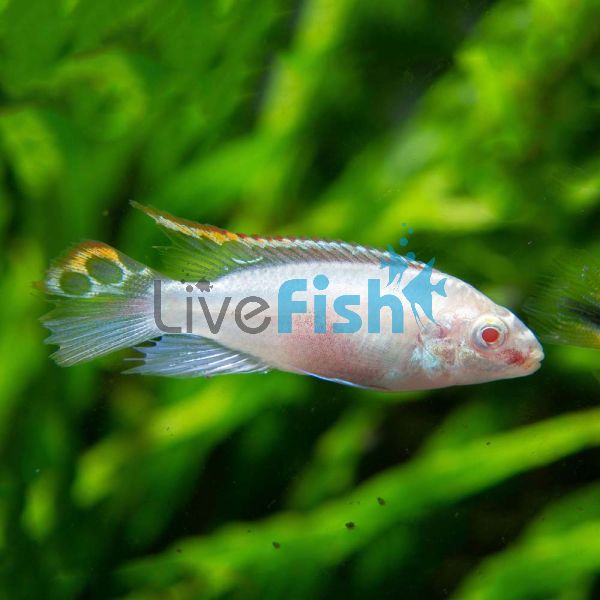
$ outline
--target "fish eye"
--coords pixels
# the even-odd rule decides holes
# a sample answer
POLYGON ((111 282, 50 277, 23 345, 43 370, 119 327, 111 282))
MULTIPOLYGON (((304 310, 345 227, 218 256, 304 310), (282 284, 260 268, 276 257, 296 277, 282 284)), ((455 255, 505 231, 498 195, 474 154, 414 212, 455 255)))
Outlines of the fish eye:
POLYGON ((490 349, 499 347, 504 343, 506 336, 506 325, 501 321, 496 319, 492 320, 487 319, 477 324, 474 330, 474 341, 481 349, 490 349))

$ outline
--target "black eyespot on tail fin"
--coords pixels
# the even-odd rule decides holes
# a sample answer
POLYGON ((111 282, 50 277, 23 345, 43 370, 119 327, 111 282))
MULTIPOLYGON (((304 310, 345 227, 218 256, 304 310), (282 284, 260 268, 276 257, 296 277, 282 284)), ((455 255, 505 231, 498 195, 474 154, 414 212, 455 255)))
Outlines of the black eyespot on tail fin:
POLYGON ((45 341, 60 347, 51 357, 61 366, 68 366, 89 360, 116 350, 132 346, 156 336, 159 332, 153 318, 153 281, 158 276, 153 270, 130 258, 107 245, 97 242, 85 242, 69 250, 52 262, 44 280, 35 286, 46 293, 55 305, 54 309, 40 319, 51 334, 45 341))

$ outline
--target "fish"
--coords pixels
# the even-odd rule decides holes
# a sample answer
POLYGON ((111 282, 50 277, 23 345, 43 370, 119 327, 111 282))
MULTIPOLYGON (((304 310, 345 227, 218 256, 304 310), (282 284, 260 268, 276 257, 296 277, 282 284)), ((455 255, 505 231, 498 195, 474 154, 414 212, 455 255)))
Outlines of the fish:
POLYGON ((574 250, 566 257, 560 257, 556 259, 553 273, 540 278, 536 293, 525 303, 524 310, 529 315, 533 327, 540 332, 540 337, 547 343, 600 349, 600 263, 590 252, 574 250))
POLYGON ((172 377, 211 377, 216 375, 262 373, 274 370, 303 374, 346 385, 388 392, 442 388, 525 376, 537 371, 544 356, 540 342, 519 318, 464 281, 433 268, 433 260, 426 264, 407 256, 399 280, 385 271, 400 257, 387 251, 347 242, 303 238, 245 235, 176 217, 164 211, 131 202, 166 234, 172 244, 161 249, 164 263, 159 272, 102 242, 90 241, 73 246, 51 263, 44 280, 37 285, 54 303, 54 308, 40 320, 51 333, 45 342, 59 346, 51 357, 59 366, 71 366, 127 347, 136 351, 127 373, 172 377))

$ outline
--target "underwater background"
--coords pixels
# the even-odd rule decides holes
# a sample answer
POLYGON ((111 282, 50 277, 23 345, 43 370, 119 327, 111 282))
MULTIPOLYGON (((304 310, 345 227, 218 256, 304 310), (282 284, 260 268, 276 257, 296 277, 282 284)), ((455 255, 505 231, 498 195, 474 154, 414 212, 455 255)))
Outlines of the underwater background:
POLYGON ((600 251, 600 3, 596 0, 377 0, 0 0, 0 597, 10 599, 126 598, 131 599, 288 599, 325 598, 582 599, 600 597, 600 352, 548 345, 541 370, 527 378, 429 392, 381 394, 279 372, 182 381, 122 375, 124 352, 65 370, 53 364, 39 319, 49 306, 30 285, 65 247, 89 238, 109 242, 143 263, 160 266, 155 246, 166 243, 159 230, 127 203, 132 199, 192 219, 237 231, 335 238, 399 250, 403 222, 414 229, 407 249, 470 283, 518 314, 543 274, 557 273, 554 259, 576 249, 600 251))

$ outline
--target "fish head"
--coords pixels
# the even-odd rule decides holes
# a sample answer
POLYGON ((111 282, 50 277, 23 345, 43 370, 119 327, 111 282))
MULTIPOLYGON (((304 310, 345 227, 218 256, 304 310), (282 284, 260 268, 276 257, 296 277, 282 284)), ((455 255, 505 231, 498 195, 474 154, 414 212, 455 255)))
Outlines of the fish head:
POLYGON ((538 370, 544 357, 543 349, 533 332, 511 311, 495 303, 485 295, 460 281, 462 290, 460 294, 449 294, 448 302, 438 313, 440 317, 434 326, 426 328, 422 335, 424 351, 440 377, 440 385, 463 385, 526 376, 538 370))

